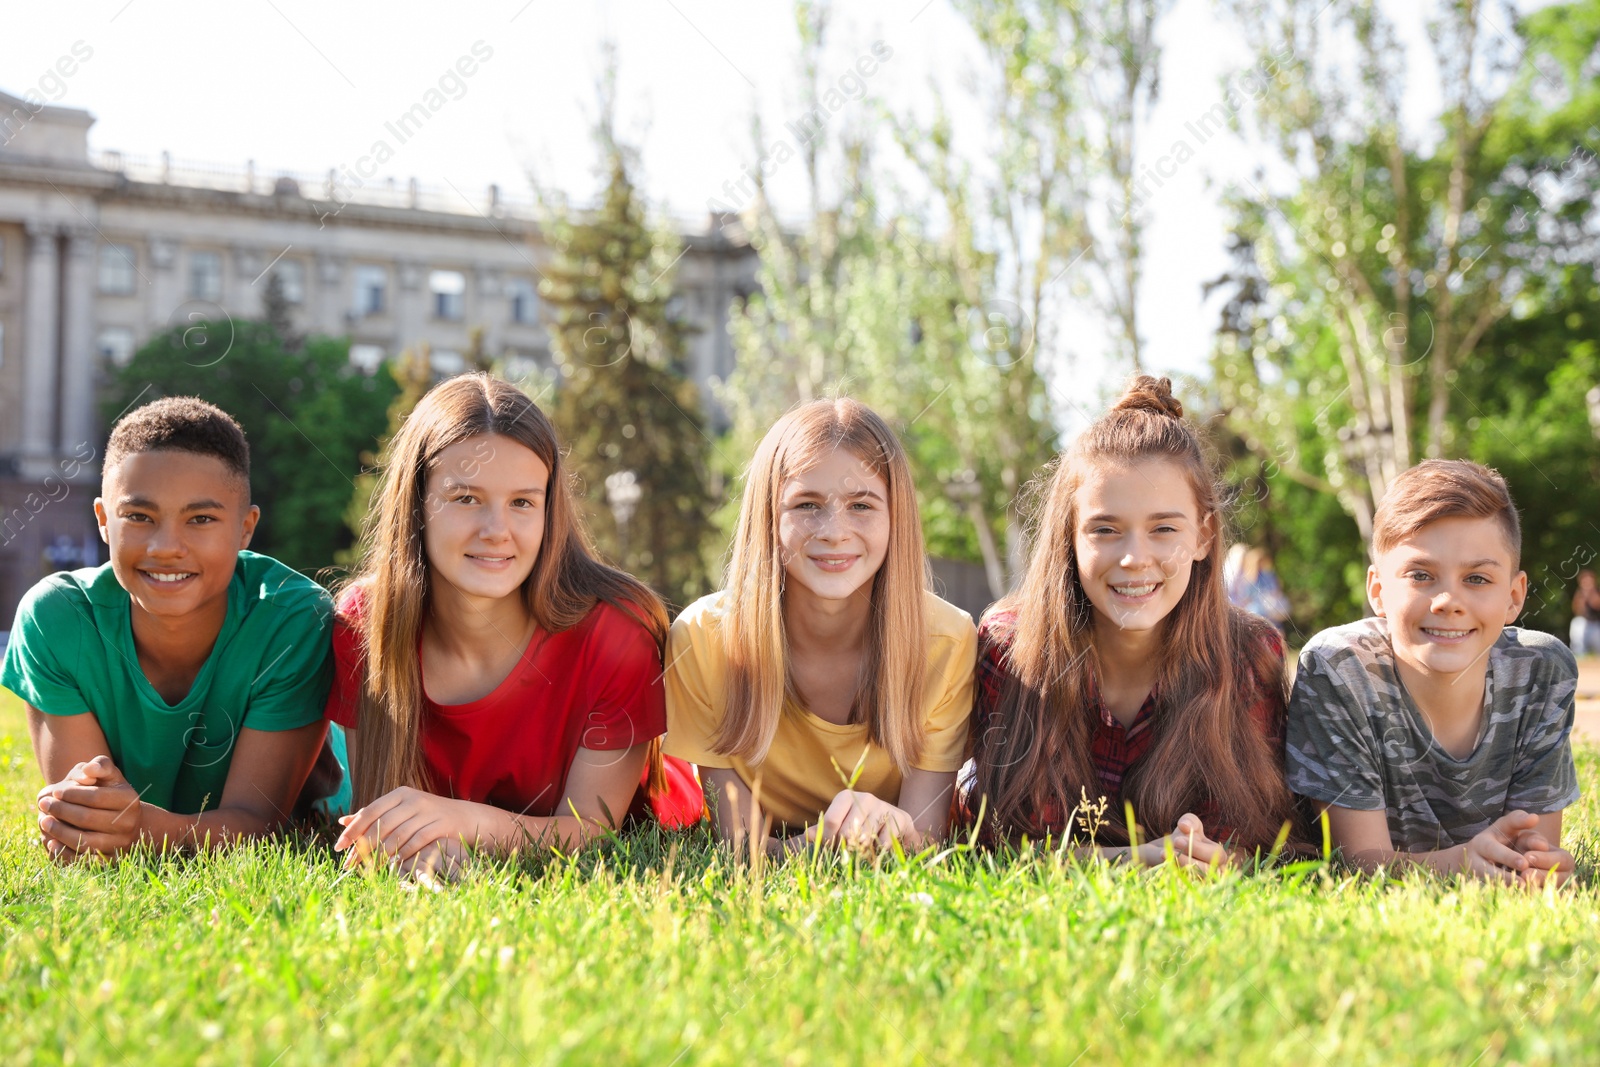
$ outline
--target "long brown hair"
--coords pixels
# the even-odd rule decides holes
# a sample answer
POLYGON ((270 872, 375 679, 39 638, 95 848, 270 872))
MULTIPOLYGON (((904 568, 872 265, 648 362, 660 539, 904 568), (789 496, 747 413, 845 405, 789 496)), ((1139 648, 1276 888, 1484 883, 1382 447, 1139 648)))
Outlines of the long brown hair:
POLYGON ((920 753, 923 740, 922 689, 926 664, 924 602, 929 583, 918 506, 906 455, 892 429, 871 408, 849 398, 814 400, 792 410, 771 428, 758 447, 747 474, 723 595, 727 610, 724 634, 729 664, 726 711, 713 742, 714 751, 755 763, 764 759, 780 722, 785 697, 794 697, 783 614, 784 555, 779 538, 780 501, 786 480, 807 470, 836 449, 845 449, 887 484, 891 532, 886 555, 872 582, 868 645, 850 721, 867 723, 869 740, 883 748, 903 774, 920 753))
MULTIPOLYGON (((1285 696, 1282 664, 1266 634, 1269 624, 1228 605, 1222 582, 1222 492, 1197 432, 1185 421, 1168 379, 1139 376, 1111 411, 1091 425, 1035 482, 1044 502, 1036 517, 1033 554, 1021 586, 990 609, 990 641, 1010 642, 1000 703, 974 729, 983 731, 972 798, 987 797, 987 817, 997 834, 1036 833, 1039 813, 1055 808, 1065 817, 1087 796, 1092 804, 1103 793, 1091 759, 1091 737, 1099 710, 1089 700, 1096 653, 1093 608, 1082 587, 1074 545, 1077 489, 1095 465, 1155 459, 1171 460, 1185 472, 1212 543, 1202 559, 1193 562, 1189 585, 1164 624, 1165 656, 1158 669, 1151 747, 1123 781, 1123 799, 1131 803, 1137 820, 1159 836, 1170 832, 1181 814, 1210 804, 1235 828, 1235 841, 1247 847, 1269 846, 1294 813, 1279 757, 1247 712, 1265 688, 1281 709, 1285 696), (1015 619, 1008 625, 992 621, 999 614, 1015 619)), ((1101 836, 1112 841, 1129 840, 1121 805, 1108 804, 1101 821, 1101 836)))
MULTIPOLYGON (((435 386, 420 401, 388 445, 381 463, 381 481, 364 527, 359 571, 351 583, 364 601, 360 623, 367 668, 356 735, 354 799, 357 808, 400 786, 426 787, 421 740, 423 693, 417 643, 430 606, 429 569, 423 540, 428 472, 444 449, 478 435, 501 435, 529 448, 549 469, 543 538, 532 570, 522 587, 522 597, 537 626, 554 633, 577 625, 601 600, 631 614, 650 630, 661 647, 667 631, 667 616, 661 600, 640 581, 598 561, 576 513, 567 469, 552 425, 532 400, 510 383, 483 373, 456 376, 435 386)), ((652 789, 663 784, 658 740, 650 748, 652 789)))

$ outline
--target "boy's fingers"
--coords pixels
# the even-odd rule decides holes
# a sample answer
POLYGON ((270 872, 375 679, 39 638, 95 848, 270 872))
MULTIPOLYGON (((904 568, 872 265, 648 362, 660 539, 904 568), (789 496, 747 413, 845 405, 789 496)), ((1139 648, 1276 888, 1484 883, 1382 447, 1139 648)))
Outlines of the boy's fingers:
POLYGON ((125 839, 104 833, 85 831, 61 822, 47 815, 40 822, 40 828, 44 833, 77 853, 92 852, 113 853, 126 844, 125 839))
POLYGON ((1519 834, 1514 846, 1519 851, 1524 853, 1548 851, 1552 847, 1544 835, 1535 831, 1524 831, 1519 834))
POLYGON ((1497 841, 1487 840, 1480 843, 1479 855, 1488 862, 1515 871, 1519 871, 1528 866, 1523 854, 1497 841))
POLYGON ((1513 841, 1519 832, 1537 827, 1539 817, 1519 809, 1508 812, 1495 821, 1490 829, 1496 829, 1513 841))
POLYGON ((42 812, 70 826, 87 831, 111 833, 132 828, 118 825, 123 813, 115 810, 81 805, 54 798, 48 798, 40 804, 42 812))
POLYGON ((123 811, 138 804, 138 795, 131 790, 93 785, 62 785, 51 794, 57 801, 89 808, 110 811, 123 811))

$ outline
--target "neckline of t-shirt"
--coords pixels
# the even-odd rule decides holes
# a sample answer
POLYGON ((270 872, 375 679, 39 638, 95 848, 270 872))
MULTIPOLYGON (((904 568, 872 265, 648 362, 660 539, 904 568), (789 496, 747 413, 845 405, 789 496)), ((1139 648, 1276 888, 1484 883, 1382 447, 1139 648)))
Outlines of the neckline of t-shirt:
POLYGON ((865 722, 838 724, 825 719, 801 705, 791 697, 786 696, 784 707, 799 715, 809 725, 824 732, 842 735, 866 731, 869 725, 865 722))
POLYGON ((537 624, 524 649, 507 673, 489 693, 472 701, 455 704, 440 703, 428 695, 421 660, 421 633, 418 637, 418 674, 424 700, 431 711, 446 717, 456 718, 482 713, 502 698, 503 693, 522 672, 523 668, 534 666, 535 647, 550 634, 537 624))
POLYGON ((123 590, 126 600, 121 606, 122 618, 120 628, 121 652, 131 665, 140 698, 145 705, 157 711, 168 713, 191 712, 195 704, 202 704, 209 693, 211 678, 216 672, 215 666, 239 623, 238 607, 244 592, 243 582, 236 568, 228 587, 227 606, 222 625, 213 641, 212 647, 184 697, 176 704, 168 703, 156 689, 140 665, 132 627, 132 597, 123 590))
POLYGON ((1437 740, 1426 717, 1405 685, 1396 667, 1394 672, 1395 682, 1402 696, 1402 702, 1415 730, 1428 741, 1428 750, 1435 758, 1455 766, 1464 768, 1472 766, 1482 754, 1492 726, 1493 680, 1494 674, 1492 658, 1486 668, 1478 733, 1471 750, 1463 758, 1457 759, 1437 740))

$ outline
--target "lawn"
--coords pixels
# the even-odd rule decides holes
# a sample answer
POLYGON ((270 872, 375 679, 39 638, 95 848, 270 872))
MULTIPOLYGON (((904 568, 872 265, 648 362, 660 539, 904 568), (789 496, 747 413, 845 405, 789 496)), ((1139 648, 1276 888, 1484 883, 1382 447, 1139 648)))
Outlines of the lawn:
POLYGON ((1600 1061, 1600 903, 1593 880, 1600 754, 1579 753, 1585 797, 1568 822, 1586 877, 1577 889, 1540 894, 1416 877, 1389 885, 1335 873, 1320 864, 1196 883, 1166 870, 1144 873, 1042 859, 997 861, 964 852, 863 866, 837 858, 793 862, 757 876, 717 855, 704 836, 635 835, 572 861, 549 855, 477 870, 444 893, 417 889, 384 872, 344 873, 323 846, 310 842, 267 844, 205 859, 132 859, 114 868, 53 869, 33 840, 30 802, 38 782, 19 704, 0 695, 0 1062, 335 1064, 469 1062, 648 1064, 728 1063, 957 1064, 1007 1060, 1054 1063, 1540 1064, 1600 1061))

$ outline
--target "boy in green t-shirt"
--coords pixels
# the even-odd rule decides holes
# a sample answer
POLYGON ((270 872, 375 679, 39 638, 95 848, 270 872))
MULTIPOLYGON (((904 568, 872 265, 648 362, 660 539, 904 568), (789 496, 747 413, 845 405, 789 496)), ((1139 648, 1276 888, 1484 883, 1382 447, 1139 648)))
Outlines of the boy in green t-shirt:
POLYGON ((35 753, 47 784, 38 794, 39 828, 50 855, 63 862, 93 854, 115 856, 142 840, 157 848, 194 847, 272 833, 288 818, 324 744, 323 708, 331 676, 330 607, 325 593, 312 581, 268 557, 246 552, 260 512, 250 501, 248 445, 239 424, 218 408, 195 398, 166 398, 137 409, 115 424, 106 449, 101 495, 93 506, 111 561, 97 568, 53 574, 36 585, 21 602, 0 673, 0 683, 26 701, 35 753))

